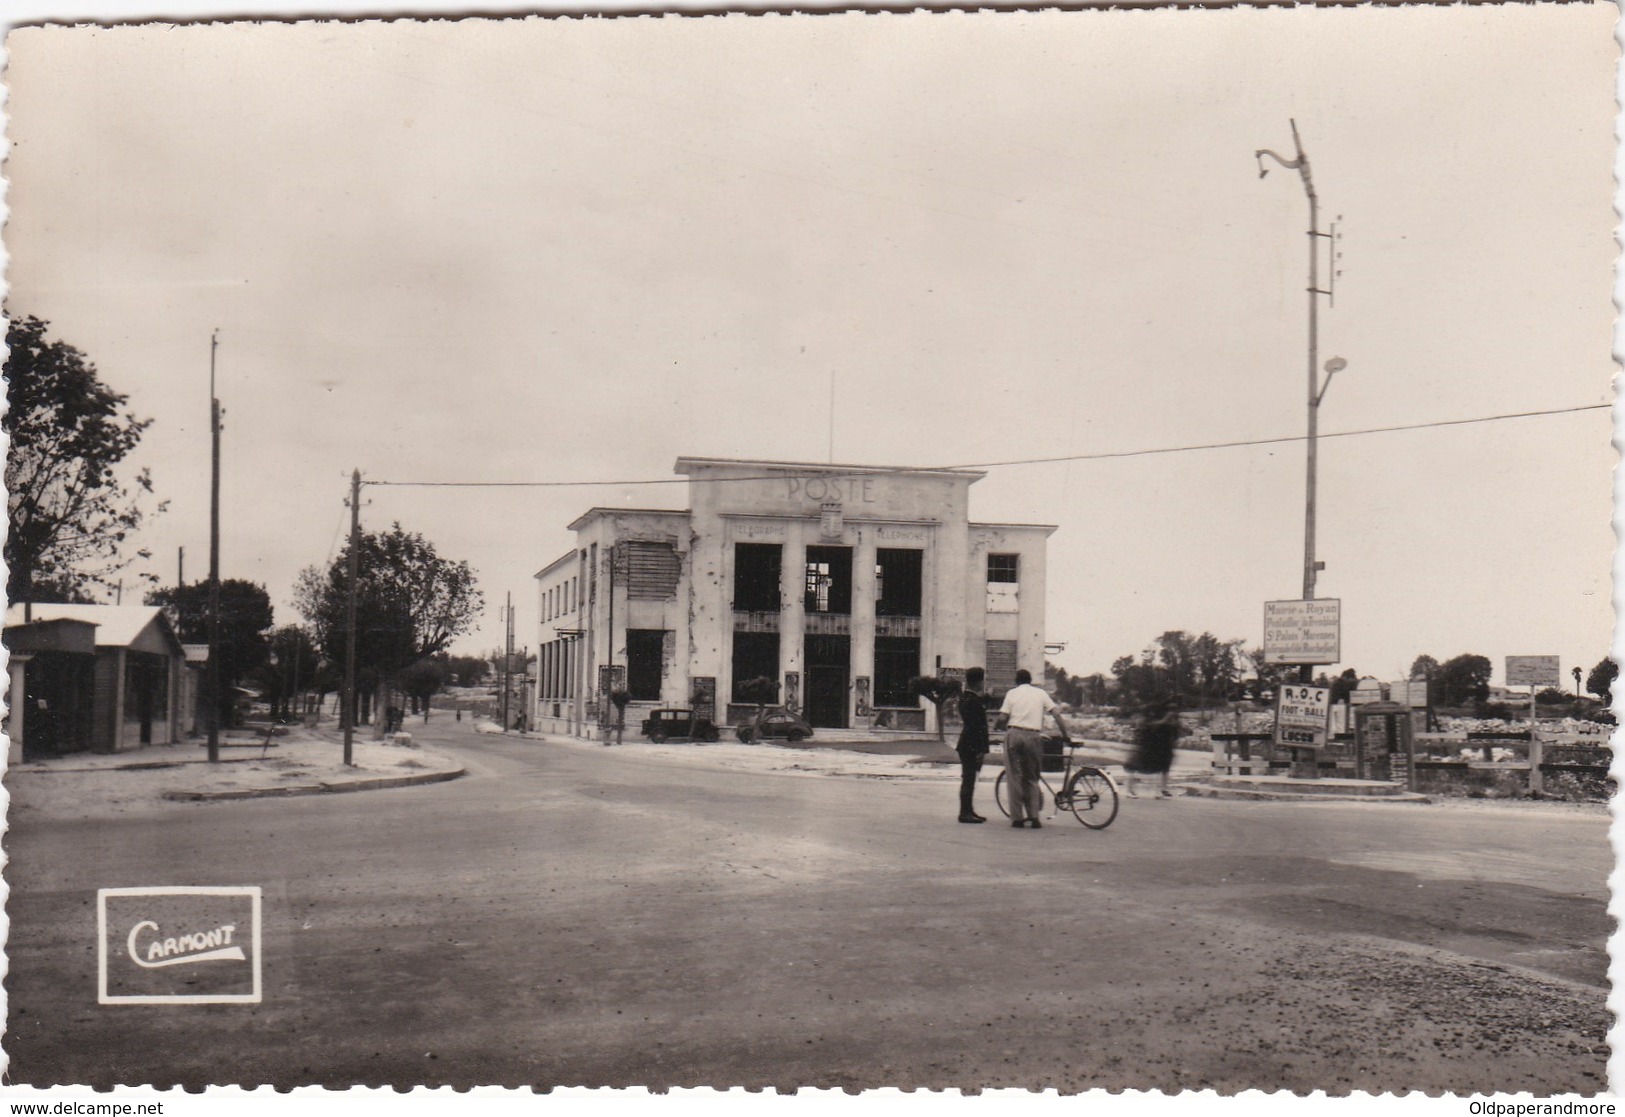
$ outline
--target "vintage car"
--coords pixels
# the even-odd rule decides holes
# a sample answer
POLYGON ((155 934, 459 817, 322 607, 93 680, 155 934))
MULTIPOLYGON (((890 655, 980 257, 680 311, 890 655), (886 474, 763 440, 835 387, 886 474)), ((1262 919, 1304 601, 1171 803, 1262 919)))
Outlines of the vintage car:
POLYGON ((712 743, 719 739, 719 730, 710 718, 697 714, 691 709, 655 709, 642 723, 642 732, 649 740, 657 743, 672 739, 686 739, 712 743))
POLYGON ((736 732, 739 740, 746 742, 759 738, 764 740, 778 738, 795 743, 813 736, 813 729, 804 719, 782 707, 770 707, 758 717, 752 717, 737 727, 736 732))

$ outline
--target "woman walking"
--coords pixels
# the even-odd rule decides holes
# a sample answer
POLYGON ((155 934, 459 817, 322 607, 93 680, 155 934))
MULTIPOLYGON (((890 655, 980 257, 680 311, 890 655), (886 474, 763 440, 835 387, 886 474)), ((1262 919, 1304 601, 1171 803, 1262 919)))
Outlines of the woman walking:
POLYGON ((1140 775, 1159 775, 1159 797, 1172 797, 1169 781, 1175 745, 1182 732, 1176 707, 1171 703, 1159 703, 1148 708, 1136 728, 1134 752, 1124 766, 1129 775, 1127 792, 1130 797, 1137 797, 1136 784, 1140 775))

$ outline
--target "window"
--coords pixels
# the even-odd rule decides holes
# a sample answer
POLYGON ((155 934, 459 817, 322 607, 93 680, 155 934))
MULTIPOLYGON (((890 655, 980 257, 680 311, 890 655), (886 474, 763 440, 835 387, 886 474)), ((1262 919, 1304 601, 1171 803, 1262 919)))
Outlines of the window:
POLYGON ((881 616, 921 617, 923 551, 916 549, 879 549, 877 553, 876 572, 876 615, 881 616))
POLYGON ((874 651, 875 693, 874 705, 917 707, 917 699, 910 692, 909 681, 919 675, 921 641, 916 637, 876 637, 874 651))
POLYGON ((851 614, 851 547, 808 547, 806 553, 806 565, 804 607, 807 613, 851 614))
POLYGON ((740 543, 735 546, 733 607, 736 612, 779 612, 781 608, 780 582, 782 559, 782 547, 778 544, 762 544, 740 543))
POLYGON ((675 548, 667 542, 629 541, 624 544, 628 597, 632 599, 657 600, 675 600, 680 574, 680 563, 675 548))
POLYGON ((988 583, 1018 583, 1019 554, 1008 554, 988 553, 988 583))
POLYGON ((733 702, 741 701, 737 694, 739 684, 748 679, 763 677, 778 680, 780 676, 780 637, 778 633, 764 633, 734 632, 733 637, 733 657, 732 668, 733 702))
POLYGON ((1015 685, 1015 673, 1017 669, 1017 645, 1015 640, 987 640, 986 646, 985 683, 989 694, 1001 694, 1015 685))
POLYGON ((634 701, 658 701, 660 697, 663 669, 663 657, 666 632, 662 630, 645 630, 627 629, 627 691, 634 701))

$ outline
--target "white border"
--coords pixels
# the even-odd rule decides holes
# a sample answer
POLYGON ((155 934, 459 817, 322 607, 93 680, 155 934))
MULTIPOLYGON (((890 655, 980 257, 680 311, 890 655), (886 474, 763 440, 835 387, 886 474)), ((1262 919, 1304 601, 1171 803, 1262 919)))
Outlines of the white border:
POLYGON ((262 1002, 261 940, 261 890, 259 886, 146 886, 97 889, 98 970, 98 1004, 257 1004, 262 1002), (250 896, 252 906, 251 958, 252 972, 252 991, 247 994, 191 994, 124 996, 110 996, 108 990, 107 912, 106 901, 109 896, 170 896, 175 895, 250 896))

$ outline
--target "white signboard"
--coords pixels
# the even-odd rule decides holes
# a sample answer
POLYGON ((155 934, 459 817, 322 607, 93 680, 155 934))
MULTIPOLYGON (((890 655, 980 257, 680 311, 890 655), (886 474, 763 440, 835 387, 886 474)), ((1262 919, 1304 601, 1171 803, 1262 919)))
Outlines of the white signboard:
POLYGON ((1382 701, 1382 686, 1379 680, 1369 678, 1359 680, 1356 687, 1350 695, 1350 704, 1355 705, 1361 705, 1370 704, 1382 701))
POLYGON ((1266 664, 1326 665, 1340 662, 1340 599, 1314 599, 1265 602, 1264 656, 1266 664))
POLYGON ((1315 686, 1285 685, 1278 688, 1275 731, 1275 742, 1282 746, 1305 748, 1319 748, 1326 744, 1330 711, 1330 688, 1315 686))
POLYGON ((1562 687, 1559 656, 1506 656, 1506 686, 1551 687, 1562 687))
POLYGON ((1390 700, 1413 708, 1426 708, 1428 683, 1424 679, 1389 682, 1390 700))

